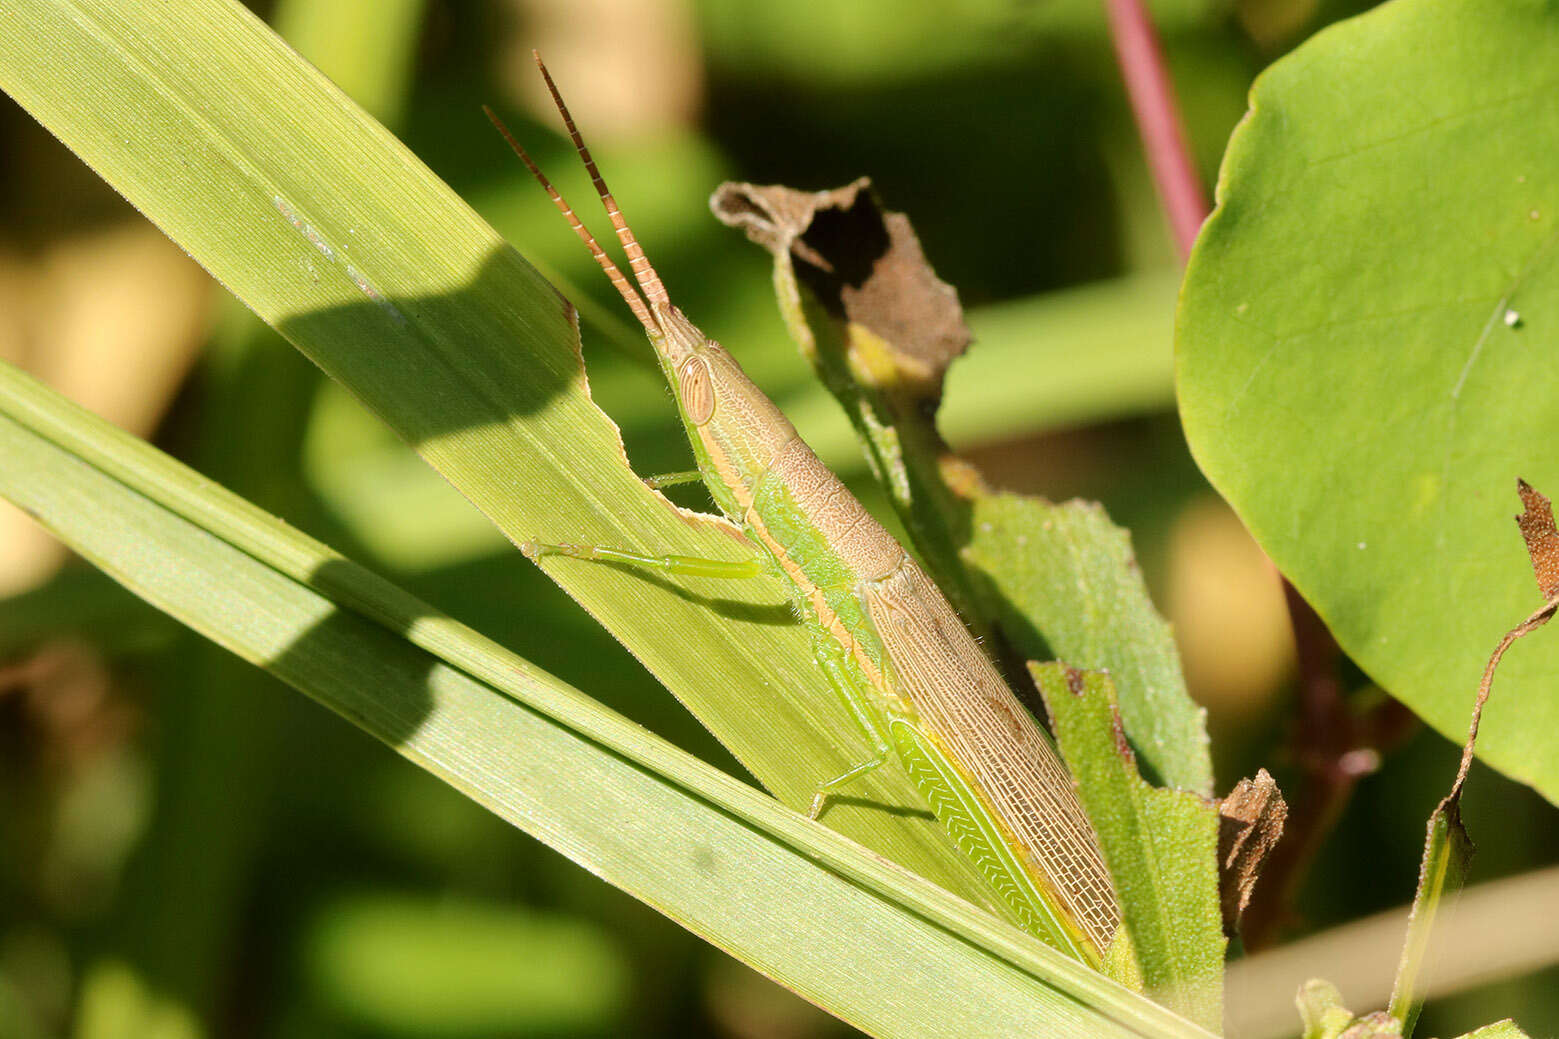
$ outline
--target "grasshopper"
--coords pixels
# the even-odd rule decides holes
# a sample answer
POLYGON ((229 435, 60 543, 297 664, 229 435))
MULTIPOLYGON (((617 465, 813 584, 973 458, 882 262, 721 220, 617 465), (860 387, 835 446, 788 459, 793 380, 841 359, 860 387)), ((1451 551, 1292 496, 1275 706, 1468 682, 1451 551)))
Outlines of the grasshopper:
POLYGON ((628 259, 634 282, 627 278, 501 121, 488 109, 488 116, 585 244, 643 327, 672 390, 697 463, 698 472, 718 508, 760 549, 747 561, 720 561, 673 555, 655 556, 602 546, 529 543, 521 547, 532 557, 560 554, 701 577, 750 578, 772 572, 787 582, 797 615, 813 636, 815 657, 872 749, 862 761, 818 786, 808 814, 815 819, 836 791, 896 756, 959 848, 973 859, 1001 905, 1021 927, 1044 942, 1098 968, 1121 919, 1109 874, 1069 776, 1037 722, 1020 704, 932 580, 815 455, 781 411, 750 381, 732 355, 703 333, 675 306, 618 207, 544 63, 535 60, 628 259))

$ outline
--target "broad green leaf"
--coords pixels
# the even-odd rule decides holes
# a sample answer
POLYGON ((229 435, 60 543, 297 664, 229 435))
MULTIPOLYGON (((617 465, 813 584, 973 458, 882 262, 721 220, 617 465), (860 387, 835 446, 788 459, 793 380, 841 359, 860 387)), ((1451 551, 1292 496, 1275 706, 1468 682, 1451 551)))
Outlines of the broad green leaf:
POLYGON ((1058 745, 1098 834, 1116 889, 1145 990, 1163 1004, 1215 1031, 1221 1029, 1224 948, 1217 865, 1219 818, 1215 804, 1187 791, 1154 788, 1139 776, 1133 754, 1124 741, 1110 675, 1096 671, 1085 672, 1053 663, 1029 665, 1054 724, 1058 745))
POLYGON ((25 508, 76 550, 149 602, 312 697, 503 818, 841 1017, 874 1034, 899 1036, 1010 1035, 1205 1037, 1207 1033, 1127 992, 1093 972, 675 748, 142 443, 67 402, 9 366, 0 365, 0 493, 25 508))
MULTIPOLYGON (((771 252, 779 307, 791 336, 842 405, 906 529, 942 588, 977 632, 1002 634, 993 644, 1009 670, 1021 670, 1021 660, 1057 656, 1077 666, 1109 670, 1115 677, 1128 732, 1156 780, 1210 797, 1213 776, 1203 714, 1187 693, 1170 629, 1152 606, 1125 532, 1113 526, 1098 505, 1060 505, 991 490, 971 467, 952 453, 934 423, 945 374, 970 341, 955 291, 936 278, 905 215, 881 209, 864 180, 831 192, 805 193, 782 187, 727 183, 710 200, 716 215, 771 252)), ((1080 345, 1075 323, 1063 319, 1051 327, 1050 361, 1057 367, 1080 345)), ((1132 282, 1131 298, 1154 299, 1153 281, 1132 282)), ((1101 318, 1097 297, 1086 295, 1080 313, 1101 318)), ((1126 312, 1145 325, 1143 312, 1164 314, 1139 303, 1126 312)), ((1026 364, 1024 375, 1043 380, 1044 372, 1026 364)), ((1102 297, 1120 305, 1123 293, 1107 291, 1102 297)), ((1019 387, 1016 378, 991 372, 1000 381, 1019 387)), ((1129 323, 1115 332, 1144 332, 1129 323)))
MULTIPOLYGON (((589 542, 648 551, 735 558, 751 551, 727 525, 689 518, 648 490, 626 464, 616 428, 590 401, 571 310, 533 269, 396 140, 232 0, 126 5, 107 0, 20 0, 0 40, 0 85, 262 317, 381 417, 513 541, 589 542)), ((545 568, 692 710, 778 798, 794 807, 807 803, 821 777, 837 775, 867 752, 853 722, 812 662, 811 647, 777 581, 649 580, 608 566, 555 557, 545 568)), ((897 768, 875 770, 852 799, 829 811, 828 824, 957 893, 983 903, 984 882, 928 812, 908 778, 897 768)), ((472 135, 492 135, 479 111, 450 115, 472 135)), ((493 137, 495 162, 505 153, 493 137)))
MULTIPOLYGON (((1178 386, 1185 429, 1196 459, 1269 554, 1370 676, 1449 737, 1460 740, 1482 662, 1507 625, 1534 608, 1526 561, 1510 530, 1513 483, 1522 476, 1537 486, 1559 486, 1559 455, 1552 450, 1552 418, 1559 393, 1559 107, 1559 9, 1546 0, 1397 0, 1319 34, 1266 72, 1251 91, 1251 111, 1231 141, 1220 178, 1219 201, 1191 259, 1177 320, 1178 386)), ((1488 763, 1559 801, 1559 643, 1521 644, 1501 673, 1503 692, 1487 712, 1479 753, 1488 763)))

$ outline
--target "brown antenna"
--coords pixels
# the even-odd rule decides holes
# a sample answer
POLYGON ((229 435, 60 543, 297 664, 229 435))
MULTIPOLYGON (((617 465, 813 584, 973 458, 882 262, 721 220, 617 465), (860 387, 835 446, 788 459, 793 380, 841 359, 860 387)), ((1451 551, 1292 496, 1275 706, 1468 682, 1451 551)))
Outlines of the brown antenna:
POLYGON ((483 105, 483 111, 498 131, 540 184, 577 234, 581 238, 647 332, 659 335, 659 328, 644 301, 627 278, 606 253, 599 243, 507 127, 490 107, 483 105))
POLYGON ((593 183, 628 259, 636 281, 651 304, 670 305, 666 289, 635 238, 582 138, 560 93, 537 50, 533 50, 533 56, 579 155, 591 176, 593 183))

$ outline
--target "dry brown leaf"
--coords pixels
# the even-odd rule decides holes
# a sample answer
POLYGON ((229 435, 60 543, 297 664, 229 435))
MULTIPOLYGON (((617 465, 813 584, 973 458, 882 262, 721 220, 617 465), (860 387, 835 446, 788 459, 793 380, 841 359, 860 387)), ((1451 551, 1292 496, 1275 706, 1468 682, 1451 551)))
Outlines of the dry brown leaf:
POLYGON ((1236 936, 1241 915, 1249 902, 1263 863, 1281 837, 1287 816, 1287 805, 1274 780, 1265 769, 1260 769, 1254 779, 1242 779, 1220 803, 1219 865, 1221 902, 1225 933, 1231 937, 1236 936))
POLYGON ((915 387, 920 397, 939 398, 945 369, 972 342, 955 289, 935 276, 906 215, 882 209, 870 189, 870 178, 831 191, 804 192, 781 185, 722 184, 711 199, 711 207, 720 220, 745 232, 751 240, 774 253, 789 251, 798 277, 829 311, 846 322, 866 328, 881 340, 893 358, 900 387, 915 387))
POLYGON ((1559 591, 1559 537, 1550 500, 1538 492, 1523 480, 1518 480, 1518 489, 1525 511, 1516 518, 1530 557, 1541 593, 1547 599, 1552 599, 1559 591))

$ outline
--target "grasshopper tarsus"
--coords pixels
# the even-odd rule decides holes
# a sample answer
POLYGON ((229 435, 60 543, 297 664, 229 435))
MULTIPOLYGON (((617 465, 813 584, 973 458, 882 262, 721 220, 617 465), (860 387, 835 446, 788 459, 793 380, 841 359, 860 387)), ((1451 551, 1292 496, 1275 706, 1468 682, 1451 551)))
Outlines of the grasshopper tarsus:
POLYGON ((683 485, 703 481, 703 473, 697 469, 688 471, 660 474, 643 478, 643 483, 652 490, 658 490, 666 487, 683 485))
POLYGON ((809 806, 808 817, 815 820, 819 817, 830 798, 836 795, 838 790, 886 763, 886 748, 884 746, 876 757, 856 765, 818 787, 809 806))

